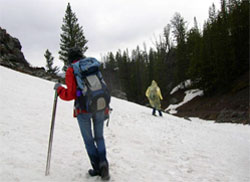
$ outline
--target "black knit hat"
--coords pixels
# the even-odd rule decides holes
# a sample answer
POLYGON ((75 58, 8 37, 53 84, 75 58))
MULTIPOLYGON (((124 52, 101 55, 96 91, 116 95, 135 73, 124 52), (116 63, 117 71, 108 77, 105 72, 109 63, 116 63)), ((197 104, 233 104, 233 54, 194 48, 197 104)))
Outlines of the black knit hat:
POLYGON ((81 59, 83 56, 81 49, 79 47, 75 46, 75 47, 70 48, 68 52, 68 60, 70 64, 74 61, 77 60, 81 59))

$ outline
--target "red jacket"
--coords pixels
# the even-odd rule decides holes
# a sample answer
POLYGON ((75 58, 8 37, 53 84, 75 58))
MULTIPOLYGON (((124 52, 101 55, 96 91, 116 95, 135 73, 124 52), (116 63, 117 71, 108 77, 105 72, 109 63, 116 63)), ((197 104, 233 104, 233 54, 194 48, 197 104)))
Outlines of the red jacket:
MULTIPOLYGON (((74 71, 72 65, 70 68, 69 66, 66 72, 65 81, 67 89, 62 86, 58 87, 57 92, 57 93, 61 99, 67 101, 76 100, 77 98, 76 94, 77 90, 77 83, 74 75, 74 71)), ((83 113, 87 113, 87 111, 86 110, 82 110, 77 108, 74 108, 74 112, 73 116, 76 117, 78 114, 83 113)), ((108 114, 109 110, 109 108, 106 108, 105 113, 106 114, 108 114)))
MULTIPOLYGON (((69 101, 74 100, 78 97, 76 96, 77 86, 76 79, 75 79, 73 67, 69 67, 66 72, 65 80, 66 86, 66 88, 65 88, 62 86, 58 87, 57 92, 57 93, 62 100, 69 101)), ((87 113, 87 111, 86 110, 82 110, 74 108, 74 117, 75 117, 80 113, 87 113)))
POLYGON ((75 79, 73 67, 69 67, 66 72, 65 81, 67 88, 65 88, 62 86, 58 87, 57 92, 59 96, 62 100, 69 101, 75 99, 76 99, 76 90, 77 88, 76 79, 75 79))

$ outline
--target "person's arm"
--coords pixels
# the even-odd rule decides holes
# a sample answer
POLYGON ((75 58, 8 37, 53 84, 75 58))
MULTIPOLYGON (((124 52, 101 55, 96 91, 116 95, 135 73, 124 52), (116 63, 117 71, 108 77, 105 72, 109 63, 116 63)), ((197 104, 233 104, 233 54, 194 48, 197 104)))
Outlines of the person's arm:
POLYGON ((149 96, 149 87, 148 87, 145 94, 148 99, 149 96))
POLYGON ((157 93, 160 98, 160 100, 164 100, 163 99, 160 88, 158 86, 157 91, 157 93))
POLYGON ((76 81, 74 76, 74 72, 72 67, 71 67, 67 69, 65 79, 66 87, 68 88, 64 88, 63 86, 58 87, 57 92, 59 96, 62 100, 70 101, 71 100, 76 99, 76 86, 77 88, 76 81))

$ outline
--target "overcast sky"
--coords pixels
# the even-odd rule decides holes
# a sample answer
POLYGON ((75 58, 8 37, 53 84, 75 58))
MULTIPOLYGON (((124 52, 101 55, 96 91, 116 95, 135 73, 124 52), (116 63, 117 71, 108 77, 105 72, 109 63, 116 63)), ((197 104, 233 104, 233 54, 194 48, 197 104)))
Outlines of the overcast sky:
POLYGON ((27 61, 33 66, 45 66, 46 62, 44 56, 45 50, 48 48, 54 57, 55 65, 62 67, 62 63, 58 58, 61 28, 62 22, 68 2, 70 2, 72 10, 77 16, 79 24, 83 27, 84 35, 88 41, 87 45, 89 48, 86 53, 86 56, 93 56, 99 59, 108 52, 112 51, 115 52, 119 49, 124 50, 127 48, 131 51, 138 45, 142 47, 144 41, 148 47, 152 47, 151 43, 163 32, 163 28, 170 22, 176 12, 180 13, 189 26, 189 28, 193 26, 193 20, 195 16, 198 22, 199 28, 202 29, 204 21, 208 19, 208 10, 213 2, 218 10, 220 0, 0 0, 0 26, 5 29, 12 36, 18 38, 22 46, 22 51, 27 61))

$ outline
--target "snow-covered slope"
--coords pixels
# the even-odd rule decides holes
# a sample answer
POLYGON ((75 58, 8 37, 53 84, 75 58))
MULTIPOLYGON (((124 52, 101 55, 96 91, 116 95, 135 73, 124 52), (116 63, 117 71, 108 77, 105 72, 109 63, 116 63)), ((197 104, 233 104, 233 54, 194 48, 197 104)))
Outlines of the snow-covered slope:
MULTIPOLYGON (((203 181, 239 182, 250 182, 250 126, 231 124, 216 124, 210 121, 204 121, 193 118, 189 121, 166 114, 162 117, 152 117, 151 109, 119 99, 112 98, 111 106, 113 110, 109 127, 105 127, 105 134, 108 157, 110 164, 111 181, 120 182, 199 182, 203 181)), ((88 177, 87 172, 90 166, 80 133, 76 119, 72 117, 72 110, 73 102, 58 101, 50 172, 50 176, 45 176, 45 171, 50 125, 54 94, 53 87, 54 83, 26 75, 1 67, 0 68, 0 174, 0 182, 6 182, 10 181, 17 182, 36 182, 55 181, 59 182, 84 181, 101 181, 99 177, 88 177)))
POLYGON ((169 107, 165 109, 165 111, 171 114, 176 114, 178 112, 177 109, 179 107, 183 105, 188 102, 194 98, 198 96, 203 96, 203 91, 198 89, 193 89, 185 91, 185 96, 182 102, 181 102, 177 104, 167 106, 169 107))

